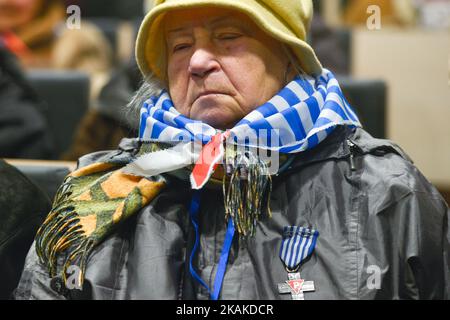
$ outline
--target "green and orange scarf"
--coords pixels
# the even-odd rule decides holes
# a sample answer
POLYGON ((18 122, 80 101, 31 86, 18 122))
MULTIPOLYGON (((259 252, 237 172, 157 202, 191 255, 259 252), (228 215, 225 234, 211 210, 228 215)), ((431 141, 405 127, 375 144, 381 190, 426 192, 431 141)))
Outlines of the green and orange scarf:
MULTIPOLYGON (((87 260, 93 249, 110 234, 121 222, 126 220, 145 206, 161 192, 165 186, 164 180, 160 177, 153 179, 149 179, 137 176, 124 174, 121 169, 133 158, 123 158, 119 161, 113 156, 79 169, 67 176, 55 197, 52 209, 36 235, 36 250, 41 262, 48 268, 51 278, 60 273, 66 284, 67 269, 71 266, 78 266, 80 270, 77 286, 82 289, 87 260), (65 255, 63 269, 59 270, 57 260, 60 255, 65 255)), ((141 148, 143 152, 149 151, 147 143, 146 148, 141 148)))

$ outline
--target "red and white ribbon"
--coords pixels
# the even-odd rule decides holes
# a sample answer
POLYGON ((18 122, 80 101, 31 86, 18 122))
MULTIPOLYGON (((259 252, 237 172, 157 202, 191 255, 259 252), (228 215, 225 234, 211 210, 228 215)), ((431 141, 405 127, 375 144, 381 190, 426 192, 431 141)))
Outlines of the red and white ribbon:
POLYGON ((223 158, 225 153, 224 142, 228 137, 230 133, 228 132, 218 134, 213 136, 210 142, 204 146, 198 159, 192 172, 190 177, 191 185, 192 189, 198 190, 202 188, 208 181, 212 175, 223 158))

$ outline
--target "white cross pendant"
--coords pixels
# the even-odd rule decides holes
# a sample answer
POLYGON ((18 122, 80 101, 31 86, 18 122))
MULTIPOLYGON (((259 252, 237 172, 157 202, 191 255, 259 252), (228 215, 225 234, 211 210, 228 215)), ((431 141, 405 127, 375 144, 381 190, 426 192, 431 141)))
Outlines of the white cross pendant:
POLYGON ((290 293, 292 296, 292 300, 304 300, 304 292, 310 292, 315 291, 314 281, 306 281, 302 279, 300 273, 288 273, 288 280, 283 283, 278 284, 278 292, 281 294, 286 294, 290 293))

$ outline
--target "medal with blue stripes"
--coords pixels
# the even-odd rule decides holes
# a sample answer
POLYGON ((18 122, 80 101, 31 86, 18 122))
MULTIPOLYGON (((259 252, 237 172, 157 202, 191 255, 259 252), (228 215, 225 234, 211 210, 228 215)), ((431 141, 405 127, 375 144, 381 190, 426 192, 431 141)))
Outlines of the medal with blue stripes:
POLYGON ((280 257, 288 273, 288 280, 278 285, 278 290, 280 294, 285 294, 290 293, 293 300, 304 300, 304 292, 308 292, 315 291, 314 281, 306 281, 303 279, 298 271, 305 260, 313 254, 319 234, 319 232, 311 228, 307 228, 298 226, 286 226, 283 231, 283 238, 280 250, 280 257))

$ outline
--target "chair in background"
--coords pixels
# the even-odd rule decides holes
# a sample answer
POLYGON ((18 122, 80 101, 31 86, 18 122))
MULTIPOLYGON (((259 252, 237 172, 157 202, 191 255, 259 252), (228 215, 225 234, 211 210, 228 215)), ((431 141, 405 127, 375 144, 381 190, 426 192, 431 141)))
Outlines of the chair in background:
POLYGON ((6 159, 6 162, 18 169, 23 174, 41 190, 46 194, 51 201, 53 201, 57 191, 63 182, 66 176, 75 169, 77 163, 73 162, 28 160, 12 159, 6 159))
POLYGON ((355 110, 366 131, 376 138, 382 139, 386 138, 386 115, 387 93, 387 88, 385 82, 380 80, 359 80, 346 77, 338 77, 341 88, 349 103, 355 110))
POLYGON ((59 158, 62 153, 68 149, 72 142, 73 136, 80 121, 88 109, 89 105, 89 101, 90 81, 88 75, 83 73, 70 71, 35 70, 27 73, 27 76, 32 86, 45 103, 44 113, 54 140, 56 151, 55 159, 59 158))

